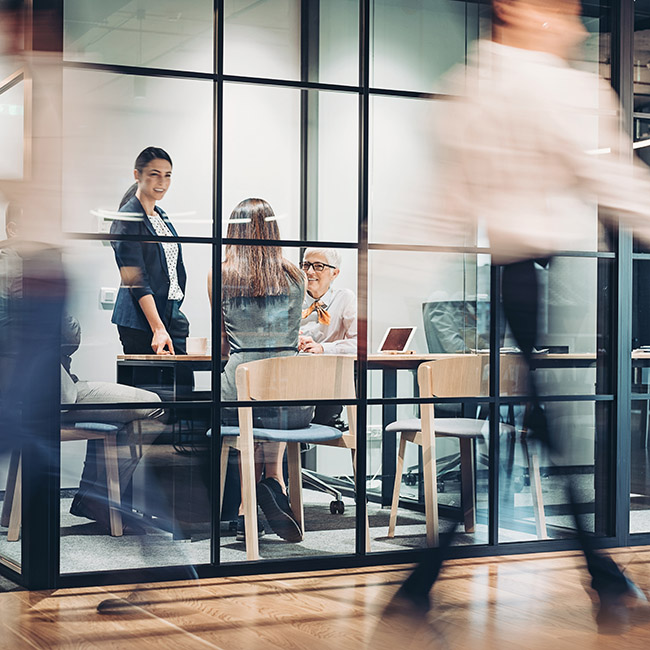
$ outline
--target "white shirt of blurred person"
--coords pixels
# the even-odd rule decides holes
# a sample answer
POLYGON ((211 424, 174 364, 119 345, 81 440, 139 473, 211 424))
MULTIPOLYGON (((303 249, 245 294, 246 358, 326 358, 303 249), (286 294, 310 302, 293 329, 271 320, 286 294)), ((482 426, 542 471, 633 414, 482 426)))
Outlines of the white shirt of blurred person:
POLYGON ((619 216, 644 241, 650 241, 650 175, 644 164, 632 166, 628 161, 631 143, 621 132, 619 103, 610 85, 593 74, 571 67, 568 62, 586 35, 577 0, 546 2, 542 0, 497 3, 496 41, 480 40, 471 53, 468 65, 457 68, 450 76, 447 91, 454 100, 442 103, 436 120, 435 139, 442 148, 438 187, 442 189, 435 211, 429 213, 427 239, 435 238, 437 243, 474 245, 478 222, 485 224, 493 263, 500 264, 547 257, 559 251, 593 249, 597 231, 594 206, 599 204, 603 218, 613 221, 619 216), (508 30, 499 30, 499 19, 508 23, 508 30))
POLYGON ((354 292, 345 288, 332 288, 332 283, 340 272, 340 254, 335 249, 325 249, 309 248, 305 252, 301 266, 307 278, 307 289, 303 306, 299 343, 299 351, 304 353, 323 354, 357 354, 357 302, 354 292))

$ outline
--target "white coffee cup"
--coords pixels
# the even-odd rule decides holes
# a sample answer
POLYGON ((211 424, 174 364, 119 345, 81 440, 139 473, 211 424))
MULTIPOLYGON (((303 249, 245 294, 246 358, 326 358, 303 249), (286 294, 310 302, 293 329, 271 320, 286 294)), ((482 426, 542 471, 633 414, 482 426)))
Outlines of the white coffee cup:
POLYGON ((186 350, 188 355, 206 355, 208 346, 208 339, 205 337, 187 337, 186 342, 186 350))

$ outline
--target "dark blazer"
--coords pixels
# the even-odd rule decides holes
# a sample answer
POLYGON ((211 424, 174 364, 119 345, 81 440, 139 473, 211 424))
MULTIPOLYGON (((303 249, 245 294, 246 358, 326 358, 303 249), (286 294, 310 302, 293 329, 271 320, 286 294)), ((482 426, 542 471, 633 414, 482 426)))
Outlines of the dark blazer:
MULTIPOLYGON (((122 281, 112 315, 112 322, 117 325, 146 331, 150 331, 150 327, 137 300, 146 295, 153 295, 158 312, 163 322, 170 284, 166 260, 162 244, 157 242, 121 241, 112 241, 112 245, 118 267, 136 267, 140 269, 140 281, 128 287, 122 281)), ((146 237, 157 236, 138 199, 134 196, 121 208, 119 212, 142 213, 142 219, 134 220, 115 220, 111 226, 111 234, 126 234, 146 237)), ((182 258, 182 252, 179 244, 179 252, 177 270, 179 286, 185 295, 186 273, 182 258)), ((176 231, 164 212, 156 205, 155 210, 161 216, 173 235, 178 236, 176 231)))

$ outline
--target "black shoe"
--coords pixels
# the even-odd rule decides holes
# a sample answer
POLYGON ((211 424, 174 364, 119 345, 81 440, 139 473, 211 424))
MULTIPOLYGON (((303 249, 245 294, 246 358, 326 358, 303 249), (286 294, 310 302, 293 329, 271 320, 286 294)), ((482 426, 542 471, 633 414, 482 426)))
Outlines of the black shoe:
MULTIPOLYGON (((236 522, 236 539, 239 541, 245 541, 245 520, 243 515, 239 515, 236 522)), ((258 516, 258 538, 262 538, 265 534, 265 530, 262 522, 258 516)))
POLYGON ((646 595, 634 582, 627 578, 628 588, 623 594, 598 593, 599 604, 596 616, 596 622, 600 633, 609 634, 623 634, 631 624, 647 622, 650 616, 650 604, 646 595))
POLYGON ((287 541, 292 542, 300 542, 303 538, 303 533, 299 525, 296 521, 289 505, 288 497, 284 494, 278 481, 272 478, 268 478, 258 482, 257 489, 257 496, 258 502, 271 528, 278 536, 287 541))

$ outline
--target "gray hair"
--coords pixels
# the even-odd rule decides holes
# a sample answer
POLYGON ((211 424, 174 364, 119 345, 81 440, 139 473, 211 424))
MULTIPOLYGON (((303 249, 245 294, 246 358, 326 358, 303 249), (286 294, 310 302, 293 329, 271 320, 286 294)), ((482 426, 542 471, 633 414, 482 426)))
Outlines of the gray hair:
POLYGON ((340 268, 341 256, 338 250, 330 248, 307 248, 304 253, 303 260, 310 254, 319 254, 324 256, 328 263, 336 268, 340 268))

